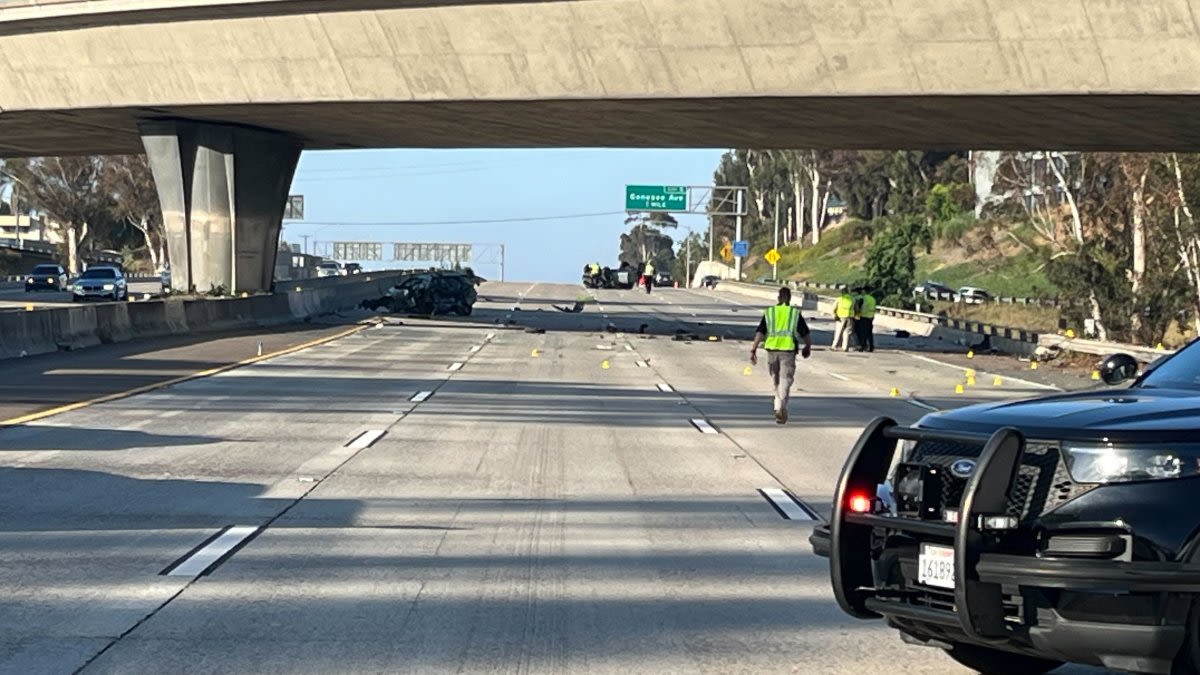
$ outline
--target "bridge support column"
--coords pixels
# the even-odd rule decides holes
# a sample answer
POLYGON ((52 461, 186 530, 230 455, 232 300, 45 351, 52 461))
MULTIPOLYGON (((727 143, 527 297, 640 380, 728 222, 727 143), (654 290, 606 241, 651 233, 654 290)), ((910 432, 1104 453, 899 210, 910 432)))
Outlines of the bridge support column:
POLYGON ((152 121, 138 126, 149 160, 163 213, 173 290, 204 292, 220 287, 231 293, 271 290, 283 214, 293 176, 303 145, 291 136, 256 129, 186 121, 152 121))

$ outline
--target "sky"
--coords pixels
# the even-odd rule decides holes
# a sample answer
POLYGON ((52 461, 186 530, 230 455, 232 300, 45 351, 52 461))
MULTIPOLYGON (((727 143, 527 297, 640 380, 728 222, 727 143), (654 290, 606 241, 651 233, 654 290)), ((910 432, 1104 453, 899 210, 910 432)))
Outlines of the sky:
MULTIPOLYGON (((290 193, 305 196, 305 220, 285 222, 283 239, 303 245, 303 235, 309 235, 309 251, 319 251, 315 242, 357 241, 505 244, 506 281, 578 282, 584 264, 595 261, 615 267, 624 225, 624 194, 626 184, 709 186, 723 150, 556 149, 552 150, 430 150, 306 151, 302 156, 290 193)), ((671 236, 680 242, 689 227, 702 234, 708 226, 704 215, 679 215, 680 232, 671 236)), ((499 266, 480 264, 475 271, 488 279, 499 279, 499 266)), ((371 263, 368 269, 395 265, 371 263)))

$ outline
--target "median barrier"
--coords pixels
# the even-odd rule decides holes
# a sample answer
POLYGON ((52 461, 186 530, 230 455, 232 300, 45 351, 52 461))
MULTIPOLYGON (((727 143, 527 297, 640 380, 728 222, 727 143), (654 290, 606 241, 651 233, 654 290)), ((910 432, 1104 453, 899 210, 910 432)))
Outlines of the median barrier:
POLYGON ((174 334, 255 327, 303 320, 357 308, 363 300, 381 297, 407 273, 397 271, 297 281, 280 282, 276 293, 242 297, 218 298, 175 297, 127 303, 82 304, 25 311, 0 312, 0 359, 77 349, 101 344, 174 334))
POLYGON ((95 334, 101 343, 108 344, 127 341, 133 337, 128 309, 129 303, 106 303, 94 307, 95 325, 95 334))

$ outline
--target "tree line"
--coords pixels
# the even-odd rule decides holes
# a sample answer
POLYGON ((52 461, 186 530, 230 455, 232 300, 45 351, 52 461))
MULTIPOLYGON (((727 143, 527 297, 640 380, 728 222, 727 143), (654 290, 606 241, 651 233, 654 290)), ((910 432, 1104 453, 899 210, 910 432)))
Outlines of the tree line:
POLYGON ((0 193, 7 197, 0 205, 0 215, 36 216, 57 230, 62 240, 60 256, 71 274, 79 273, 82 251, 101 249, 123 251, 128 266, 160 269, 167 261, 161 211, 148 161, 144 155, 125 156, 87 156, 8 159, 0 167, 0 193))
MULTIPOLYGON (((743 221, 743 238, 771 243, 777 223, 782 245, 797 247, 817 246, 830 225, 826 210, 833 200, 843 205, 848 219, 837 227, 849 227, 869 242, 862 270, 847 270, 848 277, 860 276, 892 304, 908 304, 915 279, 915 258, 950 229, 983 225, 996 237, 1019 242, 1023 255, 1032 256, 1067 303, 1066 318, 1074 325, 1090 324, 1100 338, 1154 344, 1172 329, 1200 335, 1200 155, 1169 153, 1074 153, 1043 151, 993 153, 894 151, 736 150, 725 153, 714 173, 714 184, 748 186, 748 212, 743 221), (992 187, 978 205, 971 163, 988 154, 992 187)), ((735 225, 733 216, 711 216, 715 241, 732 241, 735 225)))

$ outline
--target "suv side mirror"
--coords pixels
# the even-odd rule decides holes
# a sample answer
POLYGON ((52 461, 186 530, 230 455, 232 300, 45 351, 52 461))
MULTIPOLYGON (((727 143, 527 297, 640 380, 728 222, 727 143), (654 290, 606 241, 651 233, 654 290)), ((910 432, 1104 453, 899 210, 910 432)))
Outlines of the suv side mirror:
POLYGON ((1101 378, 1107 385, 1115 385, 1124 382, 1137 376, 1140 366, 1139 362, 1129 354, 1119 353, 1108 357, 1100 364, 1100 372, 1101 378))

